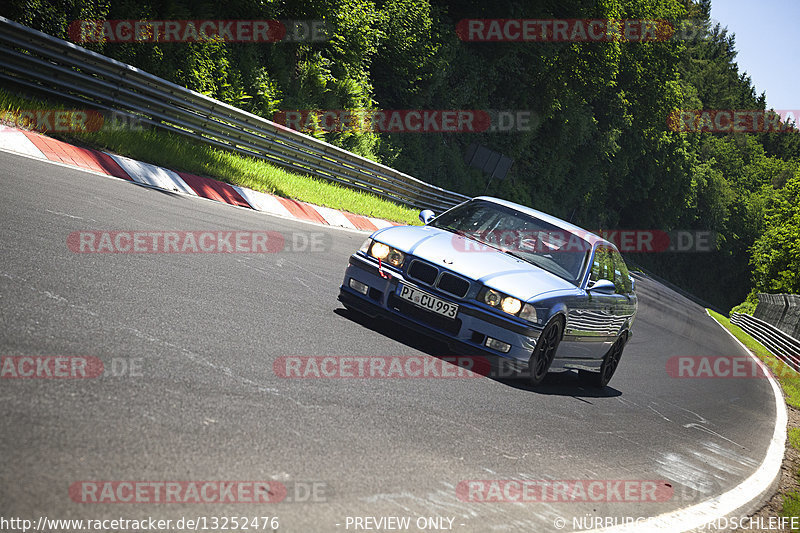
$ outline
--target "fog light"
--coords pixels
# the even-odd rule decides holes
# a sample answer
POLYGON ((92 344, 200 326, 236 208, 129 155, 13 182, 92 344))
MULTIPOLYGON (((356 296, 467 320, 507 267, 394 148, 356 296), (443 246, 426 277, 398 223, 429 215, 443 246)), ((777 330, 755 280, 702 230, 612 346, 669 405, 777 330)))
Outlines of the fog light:
POLYGON ((351 278, 349 282, 349 286, 356 291, 361 293, 367 295, 369 289, 368 285, 360 282, 355 279, 351 278))
POLYGON ((486 337, 485 346, 492 349, 499 351, 502 353, 506 353, 511 349, 511 345, 498 340, 494 339, 490 337, 486 337))

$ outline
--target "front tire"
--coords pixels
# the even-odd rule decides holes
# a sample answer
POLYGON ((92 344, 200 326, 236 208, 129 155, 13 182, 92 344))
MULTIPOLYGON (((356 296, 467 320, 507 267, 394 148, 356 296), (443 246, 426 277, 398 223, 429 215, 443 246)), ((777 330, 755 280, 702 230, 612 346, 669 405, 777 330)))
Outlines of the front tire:
POLYGON ((559 317, 549 323, 545 328, 540 335, 529 361, 529 381, 531 385, 537 385, 541 383, 548 371, 554 359, 559 344, 562 338, 563 324, 559 317))
POLYGON ((599 372, 594 372, 579 370, 579 377, 584 384, 598 388, 604 388, 610 381, 618 367, 627 338, 626 336, 622 336, 612 345, 608 352, 604 355, 600 370, 599 372))

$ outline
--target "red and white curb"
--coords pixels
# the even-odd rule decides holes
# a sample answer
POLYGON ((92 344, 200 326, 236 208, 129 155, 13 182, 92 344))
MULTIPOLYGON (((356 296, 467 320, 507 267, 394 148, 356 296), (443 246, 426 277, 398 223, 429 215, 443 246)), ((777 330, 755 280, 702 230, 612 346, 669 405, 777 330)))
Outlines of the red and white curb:
POLYGON ((114 154, 76 146, 36 133, 0 125, 0 149, 85 169, 148 186, 181 194, 200 197, 240 207, 249 208, 282 217, 291 218, 319 224, 368 232, 400 224, 380 219, 359 215, 268 194, 183 172, 179 172, 114 154))

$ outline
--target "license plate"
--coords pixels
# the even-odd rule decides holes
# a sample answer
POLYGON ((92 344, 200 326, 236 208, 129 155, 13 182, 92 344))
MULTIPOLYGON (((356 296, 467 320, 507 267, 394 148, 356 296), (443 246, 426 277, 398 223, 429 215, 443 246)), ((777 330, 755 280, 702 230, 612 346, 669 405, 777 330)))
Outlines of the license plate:
POLYGON ((399 297, 410 302, 419 307, 436 313, 449 318, 455 318, 458 311, 458 305, 447 302, 421 290, 400 284, 398 291, 399 297))

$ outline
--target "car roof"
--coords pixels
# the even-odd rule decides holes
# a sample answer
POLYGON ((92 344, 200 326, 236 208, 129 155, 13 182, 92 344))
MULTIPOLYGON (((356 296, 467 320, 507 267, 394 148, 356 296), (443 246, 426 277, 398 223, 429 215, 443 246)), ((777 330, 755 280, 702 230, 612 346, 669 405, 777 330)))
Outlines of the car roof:
POLYGON ((540 219, 562 230, 572 233, 577 233, 588 242, 593 245, 599 243, 608 245, 616 249, 615 245, 609 241, 589 231, 561 219, 540 211, 512 202, 494 197, 484 196, 478 196, 469 201, 482 200, 498 204, 513 209, 540 219))

